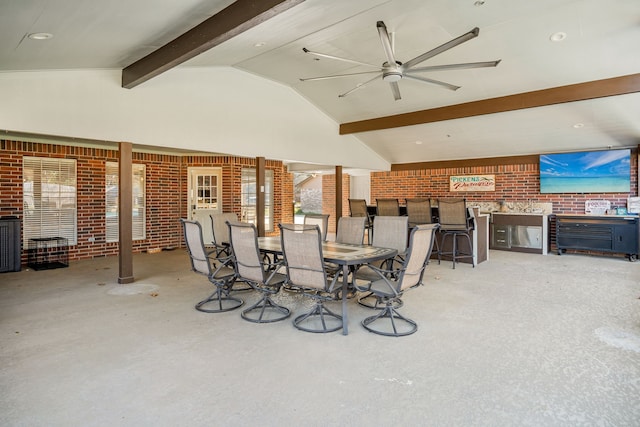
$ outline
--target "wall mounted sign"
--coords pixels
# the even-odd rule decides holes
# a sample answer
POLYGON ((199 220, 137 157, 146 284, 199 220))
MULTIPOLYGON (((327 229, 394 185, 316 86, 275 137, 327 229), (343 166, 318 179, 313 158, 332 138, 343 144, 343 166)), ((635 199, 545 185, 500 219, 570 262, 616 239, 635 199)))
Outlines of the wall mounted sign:
POLYGON ((450 191, 454 192, 467 191, 471 191, 475 192, 480 191, 495 191, 495 175, 470 175, 466 176, 450 176, 450 191))
POLYGON ((603 215, 607 214, 607 211, 611 209, 611 204, 609 200, 585 200, 585 214, 592 215, 603 215))

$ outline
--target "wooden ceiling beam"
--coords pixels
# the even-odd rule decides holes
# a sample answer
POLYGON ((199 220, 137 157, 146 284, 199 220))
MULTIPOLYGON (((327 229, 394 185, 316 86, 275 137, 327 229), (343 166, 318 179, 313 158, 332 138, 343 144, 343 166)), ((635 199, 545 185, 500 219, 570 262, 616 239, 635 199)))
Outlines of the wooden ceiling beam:
POLYGON ((180 36, 141 59, 123 69, 122 74, 122 87, 130 89, 186 61, 279 14, 304 1, 305 0, 237 0, 229 6, 180 36))
POLYGON ((471 102, 395 115, 341 124, 339 130, 340 135, 394 128, 476 116, 565 103, 640 92, 640 73, 624 76, 540 90, 471 102))

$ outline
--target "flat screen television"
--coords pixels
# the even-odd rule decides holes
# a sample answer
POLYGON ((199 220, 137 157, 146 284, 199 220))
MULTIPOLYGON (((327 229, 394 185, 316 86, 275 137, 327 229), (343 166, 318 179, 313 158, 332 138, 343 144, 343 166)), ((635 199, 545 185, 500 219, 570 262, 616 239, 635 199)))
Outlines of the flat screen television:
POLYGON ((631 149, 626 149, 615 150, 546 154, 540 155, 540 193, 630 193, 630 171, 631 149))

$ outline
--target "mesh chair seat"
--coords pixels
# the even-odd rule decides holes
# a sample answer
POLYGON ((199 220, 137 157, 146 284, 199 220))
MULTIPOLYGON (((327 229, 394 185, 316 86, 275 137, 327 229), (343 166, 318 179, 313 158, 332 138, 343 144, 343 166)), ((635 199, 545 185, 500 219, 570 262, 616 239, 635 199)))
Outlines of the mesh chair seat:
POLYGON ((229 311, 238 308, 244 304, 243 300, 230 295, 236 276, 233 267, 233 261, 232 257, 216 257, 217 265, 214 269, 214 263, 210 255, 206 250, 202 236, 202 230, 201 226, 198 222, 184 219, 180 219, 183 226, 184 236, 190 258, 192 270, 197 273, 207 276, 210 282, 215 285, 215 291, 207 298, 197 303, 195 307, 198 311, 210 313, 217 313, 229 311))

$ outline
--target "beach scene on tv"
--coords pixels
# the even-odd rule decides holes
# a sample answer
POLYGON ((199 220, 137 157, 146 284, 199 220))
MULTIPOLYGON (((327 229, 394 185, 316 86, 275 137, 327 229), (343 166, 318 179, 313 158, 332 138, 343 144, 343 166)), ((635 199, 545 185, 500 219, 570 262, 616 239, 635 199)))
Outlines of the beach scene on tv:
POLYGON ((566 153, 540 155, 540 193, 628 193, 630 189, 630 163, 631 149, 566 153))

